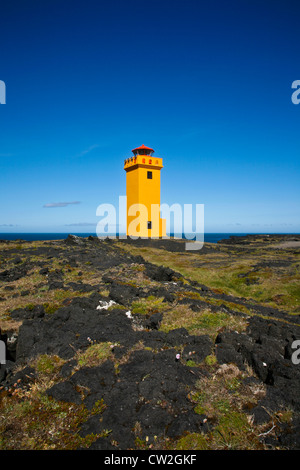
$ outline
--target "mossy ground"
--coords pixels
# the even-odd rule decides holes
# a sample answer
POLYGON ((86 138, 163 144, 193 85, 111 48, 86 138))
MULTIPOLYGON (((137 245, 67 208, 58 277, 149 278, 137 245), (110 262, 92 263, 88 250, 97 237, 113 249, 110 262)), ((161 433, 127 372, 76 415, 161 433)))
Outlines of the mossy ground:
POLYGON ((240 298, 244 298, 262 305, 280 308, 291 314, 300 314, 300 264, 299 259, 300 249, 274 249, 273 245, 267 244, 258 248, 253 244, 246 249, 224 246, 213 244, 206 244, 210 252, 179 252, 172 252, 150 246, 136 247, 132 244, 119 244, 123 249, 135 254, 140 254, 148 261, 155 264, 167 266, 181 273, 185 279, 195 281, 205 285, 219 293, 223 293, 240 298))
POLYGON ((64 362, 61 358, 56 356, 42 355, 31 363, 36 375, 35 379, 28 388, 21 387, 17 381, 10 390, 2 390, 0 396, 0 408, 1 412, 0 427, 0 450, 51 450, 55 449, 70 450, 88 447, 98 438, 103 435, 89 435, 82 438, 79 434, 80 427, 89 417, 102 412, 105 408, 105 404, 101 400, 96 403, 91 411, 84 406, 65 402, 59 402, 47 396, 46 389, 59 381, 58 374, 64 362))
MULTIPOLYGON (((0 322, 2 332, 19 329, 20 323, 9 316, 12 310, 25 307, 30 311, 37 305, 44 305, 46 314, 50 315, 74 297, 87 296, 91 293, 73 289, 67 285, 81 281, 92 286, 105 297, 109 295, 109 287, 101 277, 108 273, 117 282, 124 285, 149 289, 149 296, 132 302, 130 310, 133 315, 150 317, 153 313, 162 312, 163 316, 159 329, 164 332, 183 327, 192 335, 208 335, 214 340, 219 331, 226 329, 241 332, 247 328, 247 316, 252 314, 251 305, 272 306, 285 311, 291 319, 300 312, 300 273, 299 250, 277 250, 269 246, 257 246, 253 244, 244 248, 209 245, 208 252, 171 252, 163 249, 116 242, 112 245, 124 252, 143 256, 145 260, 158 265, 168 266, 181 274, 181 288, 177 290, 174 302, 164 302, 163 297, 151 295, 151 288, 162 285, 144 276, 145 269, 142 263, 125 264, 101 271, 96 270, 89 260, 74 266, 64 254, 59 257, 45 258, 43 254, 38 254, 38 249, 47 247, 47 242, 36 242, 29 244, 23 242, 1 246, 0 270, 11 269, 16 256, 21 258, 20 264, 31 262, 27 275, 9 283, 10 290, 5 289, 6 285, 0 286, 1 307, 0 322), (49 274, 59 271, 65 288, 49 290, 45 275, 39 273, 41 266, 49 268, 49 274), (192 280, 209 287, 215 296, 189 290, 192 280), (205 306, 195 310, 180 301, 188 299, 205 302, 205 306), (233 295, 232 300, 220 299, 217 294, 233 295), (233 315, 230 311, 239 311, 242 315, 233 315), (224 306, 223 310, 213 310, 217 307, 224 306)), ((212 352, 201 364, 195 364, 192 360, 186 364, 203 370, 204 377, 193 389, 187 390, 187 398, 194 404, 194 413, 206 416, 211 428, 204 434, 186 432, 178 439, 174 440, 158 435, 151 444, 139 437, 138 423, 135 430, 137 436, 136 447, 150 449, 200 450, 211 449, 263 449, 264 445, 259 437, 265 433, 272 435, 271 429, 275 421, 290 423, 292 412, 285 408, 270 416, 270 422, 260 426, 254 424, 248 412, 264 397, 265 390, 262 385, 245 385, 244 379, 254 374, 249 368, 243 372, 233 366, 227 368, 220 366, 212 352)), ((29 387, 21 388, 17 382, 8 390, 0 390, 0 449, 72 449, 88 447, 98 438, 108 434, 110 430, 103 430, 102 434, 81 437, 79 433, 80 426, 95 414, 101 415, 106 405, 100 400, 91 411, 80 405, 55 401, 47 396, 46 390, 61 380, 59 373, 64 362, 60 357, 45 354, 29 362, 36 375, 29 387)), ((132 351, 117 359, 113 355, 113 344, 109 342, 95 343, 91 342, 90 346, 76 355, 77 367, 94 367, 109 359, 115 363, 116 375, 119 365, 127 361, 132 351)), ((145 348, 141 342, 132 350, 145 348)))

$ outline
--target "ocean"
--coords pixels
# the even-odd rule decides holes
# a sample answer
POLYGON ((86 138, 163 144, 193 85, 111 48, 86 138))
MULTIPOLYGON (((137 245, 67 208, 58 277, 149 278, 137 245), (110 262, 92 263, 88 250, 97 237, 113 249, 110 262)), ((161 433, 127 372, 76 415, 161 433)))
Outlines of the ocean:
MULTIPOLYGON (((47 240, 57 240, 66 239, 70 233, 71 232, 67 233, 0 233, 0 239, 5 240, 24 240, 28 241, 47 240)), ((216 243, 220 240, 230 238, 230 236, 244 236, 249 234, 241 233, 204 233, 204 241, 210 243, 216 243)), ((72 234, 80 237, 97 236, 95 233, 72 233, 72 234)))

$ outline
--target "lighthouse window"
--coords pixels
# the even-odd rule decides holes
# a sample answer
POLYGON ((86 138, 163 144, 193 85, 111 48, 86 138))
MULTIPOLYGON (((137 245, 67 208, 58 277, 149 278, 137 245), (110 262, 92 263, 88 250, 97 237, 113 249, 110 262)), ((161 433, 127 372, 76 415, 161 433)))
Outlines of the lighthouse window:
POLYGON ((147 222, 147 227, 148 229, 152 229, 152 222, 150 221, 147 222))
POLYGON ((152 171, 147 171, 147 179, 152 179, 152 171))

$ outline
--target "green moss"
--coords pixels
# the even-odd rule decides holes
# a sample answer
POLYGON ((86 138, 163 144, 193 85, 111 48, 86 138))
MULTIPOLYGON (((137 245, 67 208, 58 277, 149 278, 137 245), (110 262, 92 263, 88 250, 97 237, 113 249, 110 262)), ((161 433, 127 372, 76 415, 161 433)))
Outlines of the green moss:
POLYGON ((68 290, 57 289, 54 293, 54 299, 58 301, 61 301, 66 299, 70 297, 74 297, 74 295, 79 296, 83 294, 80 292, 76 292, 76 294, 74 294, 74 291, 68 290))
POLYGON ((206 355, 205 362, 208 366, 213 366, 217 363, 217 359, 215 355, 216 354, 212 354, 207 356, 206 355))
POLYGON ((24 308, 29 311, 32 311, 34 309, 35 305, 32 303, 30 303, 26 305, 25 306, 24 308))
POLYGON ((217 412, 218 413, 225 414, 229 412, 230 410, 231 405, 229 399, 225 398, 227 397, 222 397, 224 398, 221 398, 214 400, 214 405, 217 412))
POLYGON ((228 314, 227 314, 223 312, 213 312, 209 313, 203 313, 198 319, 196 323, 195 321, 194 328, 197 329, 209 329, 214 328, 212 329, 219 328, 225 326, 228 321, 228 314))
MULTIPOLYGON (((201 251, 194 253, 173 253, 153 248, 136 248, 132 246, 126 248, 135 254, 142 254, 146 260, 155 264, 167 266, 182 274, 182 279, 189 279, 206 285, 216 293, 221 292, 231 295, 255 300, 270 306, 281 306, 290 313, 297 313, 300 307, 299 276, 299 269, 295 262, 290 268, 282 268, 272 267, 272 261, 278 260, 278 254, 262 245, 252 248, 251 253, 246 249, 244 254, 240 252, 235 253, 235 248, 223 245, 202 257, 201 251), (266 262, 270 261, 270 267, 265 265, 257 267, 257 259, 266 262)), ((245 307, 235 304, 232 308, 243 312, 245 307)), ((279 252, 280 259, 292 255, 279 252)), ((206 302, 216 302, 211 297, 205 297, 206 302)), ((292 253, 296 260, 297 253, 292 253)))
POLYGON ((61 358, 55 355, 49 355, 46 354, 39 356, 37 360, 36 361, 36 370, 40 373, 45 374, 47 375, 52 374, 56 371, 62 366, 65 361, 61 359, 61 358))
POLYGON ((8 450, 12 449, 25 450, 50 450, 54 449, 63 450, 73 450, 88 447, 98 438, 107 435, 107 429, 98 434, 90 434, 84 437, 79 436, 79 428, 91 416, 100 414, 104 411, 105 407, 103 400, 96 402, 92 410, 88 410, 84 405, 77 405, 64 402, 58 402, 42 393, 40 393, 35 396, 28 396, 27 400, 17 400, 11 401, 11 408, 9 412, 5 409, 0 411, 7 414, 7 419, 0 428, 2 437, 0 441, 0 450, 8 450))
POLYGON ((183 277, 179 277, 178 281, 183 283, 185 285, 190 285, 190 282, 186 279, 183 277))
POLYGON ((190 359, 186 361, 186 365, 189 367, 195 367, 199 366, 199 363, 198 363, 193 360, 190 359))
POLYGON ((208 444, 205 436, 201 434, 197 433, 189 433, 178 440, 175 446, 175 450, 208 450, 208 444))
POLYGON ((207 310, 200 313, 189 328, 191 332, 202 332, 207 334, 214 338, 218 332, 219 329, 223 328, 234 329, 240 331, 244 329, 246 322, 242 318, 231 315, 225 312, 212 312, 207 310))
POLYGON ((227 413, 221 417, 218 425, 213 432, 213 439, 215 447, 223 449, 241 450, 245 450, 259 448, 259 443, 258 439, 254 433, 250 423, 249 422, 246 414, 234 411, 227 413))
POLYGON ((187 291, 180 291, 176 294, 178 298, 179 299, 188 298, 198 300, 207 300, 198 293, 199 292, 187 291))
POLYGON ((205 414, 206 412, 204 405, 206 398, 207 398, 206 395, 205 391, 193 391, 190 395, 190 399, 193 400, 191 401, 197 405, 194 408, 194 412, 197 414, 205 414))
POLYGON ((43 304, 44 309, 47 314, 51 314, 53 313, 61 307, 61 305, 57 303, 53 303, 51 304, 48 302, 47 302, 43 304))
POLYGON ((199 403, 199 404, 195 406, 194 411, 197 414, 202 415, 206 413, 206 411, 204 407, 199 403))
POLYGON ((241 381, 239 377, 232 377, 232 378, 225 380, 225 385, 227 389, 228 390, 232 392, 235 391, 237 391, 241 384, 241 381))
POLYGON ((162 310, 164 306, 163 303, 163 298, 158 298, 154 296, 150 296, 145 299, 141 299, 132 303, 132 307, 131 310, 133 314, 151 315, 152 314, 158 312, 162 310))
POLYGON ((103 342, 99 343, 92 344, 83 352, 78 352, 78 363, 82 368, 83 366, 92 367, 97 366, 112 356, 112 343, 108 342, 103 342))
POLYGON ((136 437, 135 440, 135 445, 137 450, 144 450, 148 449, 148 445, 146 440, 144 439, 139 438, 141 437, 136 437))

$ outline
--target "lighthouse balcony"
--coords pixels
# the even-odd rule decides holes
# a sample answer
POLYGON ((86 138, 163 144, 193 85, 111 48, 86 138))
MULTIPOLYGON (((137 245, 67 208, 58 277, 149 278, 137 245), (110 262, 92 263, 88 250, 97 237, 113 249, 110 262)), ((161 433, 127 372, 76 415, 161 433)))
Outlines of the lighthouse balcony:
POLYGON ((133 167, 140 166, 159 168, 163 168, 162 159, 163 158, 159 158, 147 155, 135 155, 135 156, 128 158, 124 160, 124 168, 125 170, 133 167))

